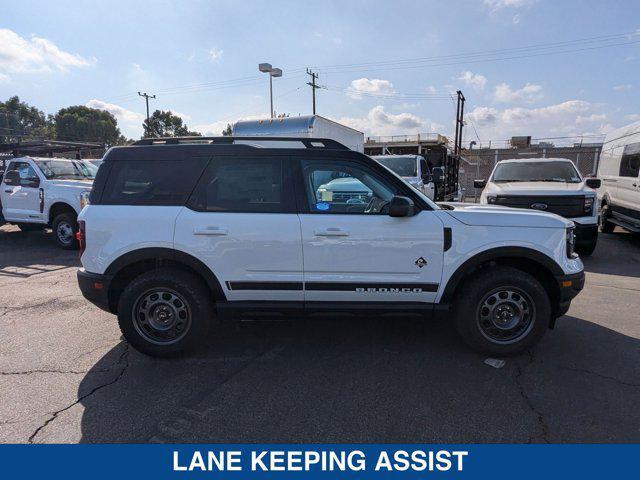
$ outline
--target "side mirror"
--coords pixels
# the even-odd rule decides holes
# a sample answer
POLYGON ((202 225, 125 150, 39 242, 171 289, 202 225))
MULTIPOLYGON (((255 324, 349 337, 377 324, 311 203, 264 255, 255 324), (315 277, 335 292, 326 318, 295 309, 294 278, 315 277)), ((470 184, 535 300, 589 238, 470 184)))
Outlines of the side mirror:
POLYGON ((477 179, 475 180, 474 181, 474 188, 478 189, 482 189, 485 188, 486 184, 487 183, 485 179, 477 179))
POLYGON ((4 177, 4 181, 5 185, 17 186, 20 185, 20 175, 18 171, 16 170, 10 170, 5 173, 4 177))
POLYGON ((434 168, 433 173, 433 180, 435 184, 440 184, 444 183, 444 172, 442 169, 438 168, 434 168))
POLYGON ((402 196, 394 196, 391 201, 389 205, 389 216, 394 217, 402 217, 413 216, 415 213, 415 206, 413 202, 410 198, 402 196))
POLYGON ((425 183, 425 184, 433 181, 432 175, 429 173, 424 173, 421 178, 422 178, 423 183, 425 183))
POLYGON ((601 187, 601 179, 595 178, 587 178, 585 181, 586 186, 587 186, 593 189, 597 189, 601 187))

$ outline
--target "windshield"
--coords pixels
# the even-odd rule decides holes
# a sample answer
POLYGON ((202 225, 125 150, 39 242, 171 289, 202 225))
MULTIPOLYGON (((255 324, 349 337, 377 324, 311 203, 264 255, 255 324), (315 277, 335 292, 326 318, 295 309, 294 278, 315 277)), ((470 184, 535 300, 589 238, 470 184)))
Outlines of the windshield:
POLYGON ((511 162, 501 163, 497 165, 493 174, 492 181, 497 183, 502 182, 550 182, 579 183, 581 179, 573 164, 569 162, 560 161, 556 162, 542 161, 533 161, 529 162, 511 162))
POLYGON ((50 179, 93 180, 99 168, 89 162, 78 160, 36 160, 36 163, 47 179, 50 179))
POLYGON ((378 162, 395 172, 397 174, 404 177, 417 177, 417 162, 415 157, 410 157, 382 156, 375 158, 378 162))

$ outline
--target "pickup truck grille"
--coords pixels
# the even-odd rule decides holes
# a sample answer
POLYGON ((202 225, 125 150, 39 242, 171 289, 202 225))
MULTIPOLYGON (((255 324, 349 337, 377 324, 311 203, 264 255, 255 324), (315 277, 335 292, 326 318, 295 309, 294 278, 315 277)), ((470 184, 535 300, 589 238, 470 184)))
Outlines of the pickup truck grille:
POLYGON ((368 203, 370 199, 370 194, 361 192, 333 192, 332 201, 338 203, 347 203, 348 200, 359 200, 364 203, 368 203))
POLYGON ((531 206, 537 204, 548 206, 545 208, 534 208, 537 210, 557 214, 566 218, 585 216, 584 203, 585 198, 583 195, 571 196, 528 196, 506 195, 498 195, 494 204, 504 206, 518 208, 535 209, 531 206))

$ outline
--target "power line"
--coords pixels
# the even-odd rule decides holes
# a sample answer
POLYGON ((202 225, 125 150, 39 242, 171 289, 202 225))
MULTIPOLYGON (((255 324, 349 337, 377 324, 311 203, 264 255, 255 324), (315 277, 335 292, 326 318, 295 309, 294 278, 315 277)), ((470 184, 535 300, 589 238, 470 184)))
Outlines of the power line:
MULTIPOLYGON (((315 74, 318 70, 328 73, 356 73, 436 67, 513 60, 542 56, 565 54, 621 46, 632 45, 640 43, 640 35, 636 31, 623 33, 595 36, 557 42, 551 42, 518 47, 434 56, 382 61, 314 66, 315 74)), ((261 81, 261 77, 253 75, 239 78, 179 86, 158 90, 157 93, 164 95, 191 93, 207 90, 225 88, 236 88, 254 85, 261 81)), ((289 75, 289 79, 298 78, 305 75, 305 69, 298 67, 286 68, 295 75, 289 75)), ((121 100, 135 98, 135 93, 109 97, 113 100, 121 100)))

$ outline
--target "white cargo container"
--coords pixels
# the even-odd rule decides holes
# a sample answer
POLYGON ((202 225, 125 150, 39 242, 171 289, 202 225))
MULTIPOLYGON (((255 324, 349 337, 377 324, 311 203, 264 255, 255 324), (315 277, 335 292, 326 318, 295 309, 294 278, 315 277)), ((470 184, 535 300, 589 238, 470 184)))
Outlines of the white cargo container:
POLYGON ((334 140, 355 151, 364 152, 364 133, 318 115, 306 115, 308 116, 289 117, 269 119, 238 121, 233 125, 233 136, 260 136, 283 137, 325 138, 334 140))

